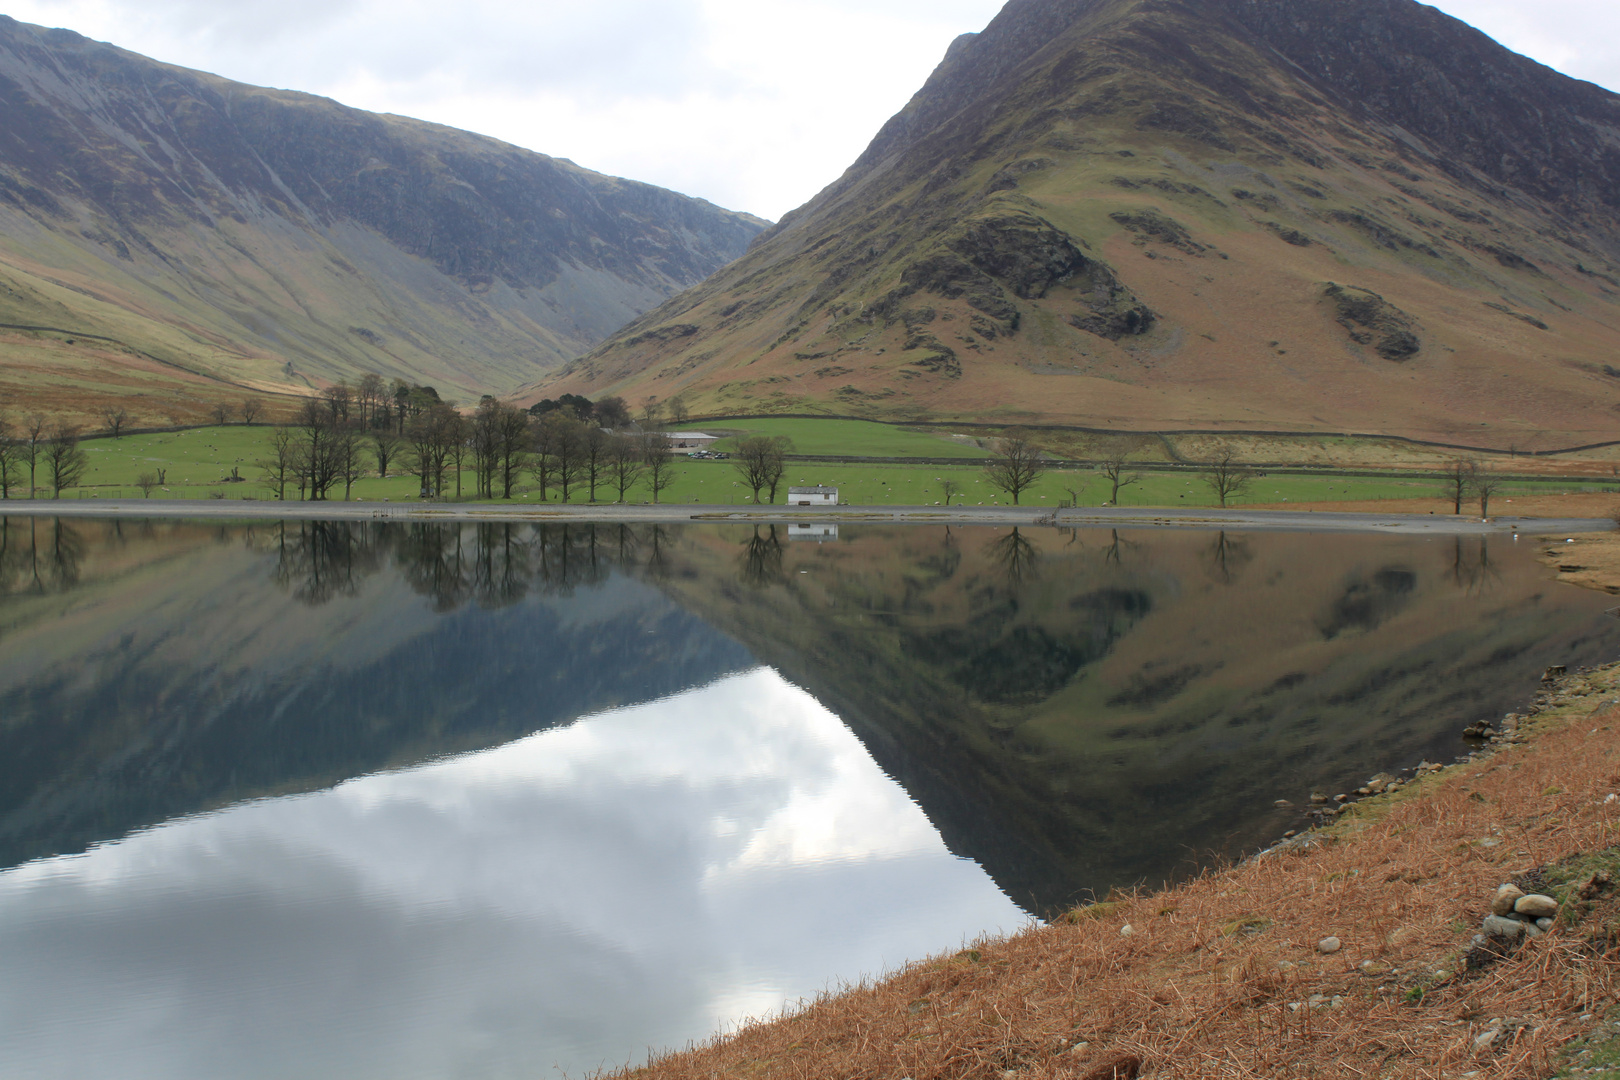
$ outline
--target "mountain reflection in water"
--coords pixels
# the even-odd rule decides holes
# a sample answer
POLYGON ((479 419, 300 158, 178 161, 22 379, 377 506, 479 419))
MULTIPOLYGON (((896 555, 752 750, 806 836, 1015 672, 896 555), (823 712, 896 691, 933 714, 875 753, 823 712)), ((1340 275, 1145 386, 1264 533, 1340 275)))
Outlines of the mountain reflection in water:
MULTIPOLYGON (((258 966, 248 909, 305 911, 325 893, 372 937, 335 920, 305 928, 318 953, 353 937, 356 962, 382 973, 407 938, 465 974, 388 1005, 407 1015, 422 1002, 461 995, 482 1013, 433 1029, 469 1075, 500 1075, 488 1062, 529 1060, 570 1026, 596 1032, 558 1055, 574 1063, 633 1058, 646 1043, 703 1036, 714 1024, 1016 919, 1002 895, 1039 914, 1119 885, 1159 882, 1262 844, 1299 820, 1272 801, 1349 788, 1375 771, 1464 752, 1460 728, 1523 703, 1546 665, 1608 662, 1620 648, 1608 598, 1552 583, 1525 545, 1504 540, 1211 532, 845 526, 819 543, 791 543, 789 527, 294 522, 235 526, 0 519, 0 866, 24 866, 1 877, 0 935, 44 965, 89 963, 65 938, 102 925, 109 941, 182 912, 240 930, 208 947, 258 966), (608 1007, 554 990, 586 976, 641 986, 651 956, 668 976, 598 1031, 581 1017, 608 1007), (724 975, 660 936, 703 938, 719 910, 738 947, 724 975), (532 946, 561 983, 490 976, 503 1004, 467 989, 532 946), (766 852, 784 877, 735 875, 741 851, 766 852), (665 905, 690 912, 691 878, 711 889, 702 920, 679 922, 665 905), (573 784, 617 762, 624 766, 600 799, 573 784), (217 841, 233 851, 213 878, 190 861, 217 841), (601 849, 590 866, 566 859, 557 824, 574 844, 601 849), (872 806, 882 831, 835 824, 872 806), (704 791, 678 813, 659 792, 704 791), (782 888, 814 868, 794 910, 782 888), (679 887, 657 870, 672 858, 687 867, 679 887), (388 853, 386 874, 369 862, 371 844, 388 853), (589 744, 591 769, 564 767, 589 744), (90 880, 116 883, 92 903, 90 880)), ((139 978, 158 954, 110 947, 108 983, 139 978)), ((341 1072, 367 1073, 340 1047, 341 1072)))

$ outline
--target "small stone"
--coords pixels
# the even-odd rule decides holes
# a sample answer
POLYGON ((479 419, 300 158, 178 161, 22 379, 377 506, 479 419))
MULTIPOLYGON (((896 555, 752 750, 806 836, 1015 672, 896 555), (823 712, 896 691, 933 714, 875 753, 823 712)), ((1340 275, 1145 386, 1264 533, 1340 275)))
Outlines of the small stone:
POLYGON ((1525 895, 1519 888, 1511 884, 1504 884, 1499 887, 1491 904, 1491 910, 1494 915, 1506 916, 1514 912, 1516 903, 1525 895))
POLYGON ((1124 924, 1119 931, 1121 937, 1129 937, 1135 934, 1134 927, 1130 924, 1124 924))
POLYGON ((1274 806, 1277 808, 1292 808, 1295 804, 1286 799, 1279 799, 1274 801, 1274 806))
POLYGON ((1332 954, 1341 950, 1343 946, 1341 940, 1337 937, 1327 937, 1318 942, 1317 948, 1320 953, 1327 954, 1332 954))
POLYGON ((1482 929, 1486 935, 1511 940, 1517 940, 1524 932, 1526 924, 1504 917, 1492 915, 1485 918, 1482 924, 1482 929))
POLYGON ((1553 898, 1539 894, 1533 894, 1520 897, 1514 904, 1514 911, 1532 918, 1548 918, 1556 915, 1558 911, 1558 904, 1553 898))
POLYGON ((1473 1040, 1473 1047, 1476 1054, 1482 1054, 1489 1051, 1503 1036, 1504 1031, 1501 1020, 1497 1020, 1473 1040))
POLYGON ((1349 795, 1342 793, 1334 796, 1334 802, 1343 803, 1348 801, 1349 795))
POLYGON ((1067 1052, 1077 1056, 1083 1054, 1085 1050, 1090 1046, 1089 1041, 1082 1040, 1075 1043, 1067 1052))
POLYGON ((1542 932, 1551 932, 1554 928, 1556 924, 1555 919, 1548 917, 1543 917, 1536 920, 1535 924, 1542 932))
POLYGON ((1533 923, 1524 924, 1524 930, 1527 937, 1532 940, 1545 935, 1545 932, 1533 923))
POLYGON ((1313 805, 1322 805, 1328 802, 1327 795, 1320 793, 1313 793, 1310 797, 1310 803, 1313 805))

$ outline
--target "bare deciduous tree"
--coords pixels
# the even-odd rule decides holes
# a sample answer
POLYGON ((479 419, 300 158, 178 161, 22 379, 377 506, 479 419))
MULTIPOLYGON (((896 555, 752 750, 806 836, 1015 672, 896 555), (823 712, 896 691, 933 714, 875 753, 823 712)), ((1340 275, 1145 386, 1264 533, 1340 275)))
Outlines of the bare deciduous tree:
POLYGON ((273 430, 268 444, 269 454, 258 462, 258 466, 264 471, 266 483, 274 489, 278 500, 285 500, 287 486, 300 472, 297 461, 298 451, 295 435, 288 427, 280 426, 273 430))
POLYGON ((617 434, 612 437, 609 452, 609 471, 611 480, 618 493, 618 502, 622 504, 629 489, 639 481, 646 468, 640 437, 628 434, 617 434))
POLYGON ((1443 475, 1444 491, 1454 504, 1454 514, 1461 515, 1463 503, 1472 490, 1479 467, 1473 460, 1455 459, 1448 465, 1443 475))
POLYGON ((1019 504, 1021 494, 1034 484, 1046 469, 1043 451, 1031 441, 1027 433, 1015 430, 996 442, 995 455, 985 464, 985 474, 992 484, 1013 498, 1015 505, 1019 504))
POLYGON ((243 399, 239 406, 239 411, 245 425, 252 426, 263 411, 262 400, 250 397, 243 399))
POLYGON ((1475 469, 1472 486, 1474 494, 1479 499, 1481 518, 1489 519, 1489 503, 1494 494, 1501 489, 1503 481, 1501 477, 1496 475, 1485 465, 1479 464, 1475 469))
POLYGON ((597 489, 606 473, 609 461, 610 435, 594 422, 585 425, 581 447, 581 463, 588 486, 590 503, 595 503, 597 489))
POLYGON ((595 404, 590 417, 599 426, 615 431, 631 425, 630 410, 622 398, 615 396, 601 398, 595 404))
POLYGON ((397 456, 401 440, 390 428, 382 427, 373 430, 370 434, 371 447, 380 479, 387 479, 389 463, 397 456))
POLYGON ((365 474, 364 453, 360 432, 350 425, 339 424, 333 428, 331 449, 336 476, 344 483, 344 501, 350 501, 353 483, 365 474))
POLYGON ((643 401, 641 409, 641 426, 644 431, 650 432, 658 430, 665 410, 664 404, 655 396, 649 396, 643 401))
POLYGON ((80 446, 78 429, 67 425, 57 425, 43 449, 54 498, 58 499, 64 489, 78 485, 88 467, 88 457, 80 446))
POLYGON ((777 489, 785 471, 785 457, 792 447, 791 440, 783 436, 753 436, 739 441, 733 455, 733 464, 745 483, 752 489, 753 501, 758 505, 760 491, 768 488, 771 504, 775 502, 777 489))
POLYGON ((220 402, 213 405, 210 410, 210 414, 217 425, 222 426, 228 425, 235 412, 234 407, 230 403, 220 402))
POLYGON ((345 423, 349 420, 353 402, 353 391, 346 381, 341 380, 324 389, 322 395, 332 418, 335 422, 345 423))
POLYGON ((523 410, 503 402, 498 408, 495 426, 495 453, 497 469, 502 486, 502 499, 511 499, 517 478, 527 465, 533 440, 530 416, 523 410))
POLYGON ((1226 508, 1229 499, 1238 497, 1246 493, 1254 478, 1253 472, 1238 461, 1230 451, 1224 451, 1221 456, 1206 466, 1202 478, 1216 496, 1221 507, 1226 508))
POLYGON ((1110 505, 1117 506, 1121 489, 1140 483, 1143 479, 1142 473, 1130 471, 1129 450, 1120 446, 1114 446, 1109 448, 1098 469, 1111 484, 1110 505))
POLYGON ((107 431, 116 439, 121 437, 122 430, 129 420, 128 410, 122 406, 107 406, 102 409, 102 415, 105 422, 107 431))
POLYGON ((689 411, 683 396, 678 395, 667 402, 668 413, 671 424, 678 426, 686 424, 689 415, 689 411))
POLYGON ((548 500, 551 483, 557 483, 565 503, 570 500, 572 488, 579 478, 586 427, 565 409, 558 409, 544 414, 536 425, 533 445, 534 453, 530 471, 540 485, 541 499, 548 500))
POLYGON ((47 423, 42 414, 34 413, 26 417, 22 427, 21 445, 22 451, 21 459, 26 460, 29 473, 29 499, 33 498, 37 489, 36 472, 39 457, 46 439, 47 423))
POLYGON ((19 478, 22 449, 21 441, 13 434, 10 424, 4 417, 0 417, 0 499, 10 499, 10 491, 19 478))
POLYGON ((940 489, 944 499, 944 505, 948 507, 951 505, 951 500, 962 492, 962 486, 955 479, 947 477, 939 480, 940 489))
POLYGON ((672 451, 672 440, 662 433, 648 432, 639 440, 648 483, 652 493, 654 505, 659 502, 661 492, 667 489, 674 480, 676 465, 672 451))
POLYGON ((455 445, 461 442, 461 417, 447 405, 438 403, 417 414, 407 426, 405 456, 411 470, 420 480, 420 495, 425 498, 438 497, 442 492, 445 471, 455 445))
POLYGON ((142 492, 144 498, 149 498, 153 490, 159 486, 157 474, 151 472, 140 473, 136 480, 136 485, 142 492))
POLYGON ((378 419, 381 406, 388 400, 388 388, 381 376, 369 372, 361 376, 354 390, 355 401, 360 414, 359 418, 362 425, 369 428, 379 426, 378 419))

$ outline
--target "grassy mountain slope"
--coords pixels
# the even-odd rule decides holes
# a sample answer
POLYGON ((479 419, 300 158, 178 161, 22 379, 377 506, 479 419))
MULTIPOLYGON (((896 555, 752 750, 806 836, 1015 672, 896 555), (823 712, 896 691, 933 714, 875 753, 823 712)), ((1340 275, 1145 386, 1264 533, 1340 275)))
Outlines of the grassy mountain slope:
POLYGON ((1409 0, 1241 0, 1013 0, 983 34, 961 38, 923 89, 840 180, 764 236, 745 258, 642 318, 522 398, 567 391, 684 395, 698 412, 783 411, 1176 427, 1369 431, 1519 444, 1538 433, 1612 435, 1620 332, 1620 97, 1518 57, 1458 21, 1409 0))
POLYGON ((31 399, 96 390, 96 371, 112 386, 153 368, 166 392, 219 381, 267 390, 299 390, 366 369, 431 384, 460 395, 516 387, 601 340, 622 324, 738 256, 766 223, 676 193, 599 174, 483 137, 400 117, 369 114, 309 95, 258 88, 163 64, 76 35, 0 19, 0 329, 7 331, 0 389, 31 399))

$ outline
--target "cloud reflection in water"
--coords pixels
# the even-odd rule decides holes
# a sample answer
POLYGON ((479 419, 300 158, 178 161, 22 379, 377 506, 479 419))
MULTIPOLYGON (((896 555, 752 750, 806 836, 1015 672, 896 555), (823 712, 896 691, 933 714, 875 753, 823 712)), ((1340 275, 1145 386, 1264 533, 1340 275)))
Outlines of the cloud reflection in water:
POLYGON ((260 801, 158 827, 76 857, 40 861, 0 875, 0 1058, 30 1077, 185 1078, 198 1077, 530 1077, 640 1059, 648 1047, 678 1045, 861 973, 876 973, 987 931, 1016 929, 1025 918, 976 865, 953 857, 923 815, 830 711, 765 668, 663 701, 613 712, 493 750, 346 783, 319 794, 260 801))

